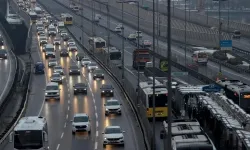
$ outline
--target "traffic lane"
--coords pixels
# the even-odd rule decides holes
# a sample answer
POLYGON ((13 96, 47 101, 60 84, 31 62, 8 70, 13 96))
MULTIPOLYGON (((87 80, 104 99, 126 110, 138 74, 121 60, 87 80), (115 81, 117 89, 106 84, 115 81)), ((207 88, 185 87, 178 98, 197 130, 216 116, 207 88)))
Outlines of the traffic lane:
MULTIPOLYGON (((126 131, 126 134, 130 135, 135 135, 134 130, 135 126, 133 126, 131 122, 134 121, 129 117, 127 110, 129 108, 126 108, 122 109, 122 116, 116 116, 112 115, 109 117, 105 117, 105 109, 104 105, 107 100, 112 99, 116 99, 120 101, 120 103, 124 104, 123 106, 125 106, 124 98, 119 88, 114 81, 112 81, 110 77, 105 72, 105 79, 103 80, 93 80, 93 74, 86 71, 86 68, 83 68, 86 78, 90 84, 90 85, 93 90, 94 95, 96 103, 98 117, 99 119, 99 128, 98 126, 99 131, 98 146, 102 148, 102 144, 103 140, 102 137, 101 132, 103 132, 105 127, 111 125, 117 125, 121 126, 122 129, 126 131), (105 97, 101 97, 101 89, 102 84, 110 84, 115 88, 114 91, 114 96, 113 98, 105 97)), ((136 145, 136 139, 132 138, 128 138, 125 134, 126 142, 127 143, 130 143, 129 146, 127 144, 125 145, 126 149, 135 149, 136 145)), ((107 149, 111 148, 114 149, 120 149, 119 147, 109 146, 107 146, 107 149)))
POLYGON ((250 40, 246 38, 242 37, 239 39, 233 39, 233 46, 246 51, 250 51, 249 49, 250 45, 250 40))

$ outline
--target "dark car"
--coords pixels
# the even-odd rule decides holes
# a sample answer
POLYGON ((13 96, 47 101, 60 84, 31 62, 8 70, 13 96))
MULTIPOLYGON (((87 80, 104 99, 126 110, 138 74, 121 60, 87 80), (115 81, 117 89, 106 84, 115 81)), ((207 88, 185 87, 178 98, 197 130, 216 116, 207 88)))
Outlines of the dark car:
POLYGON ((69 41, 67 40, 71 39, 69 35, 64 35, 63 38, 64 41, 69 41))
POLYGON ((77 83, 73 86, 74 88, 74 95, 81 93, 86 94, 87 94, 87 84, 83 83, 77 83))
POLYGON ((60 55, 62 57, 68 57, 69 55, 69 51, 67 49, 63 48, 62 50, 61 48, 60 55))
POLYGON ((108 96, 113 97, 114 95, 114 90, 113 92, 114 89, 112 85, 105 84, 104 83, 100 89, 102 90, 101 93, 101 97, 104 96, 108 96))
POLYGON ((1 50, 0 51, 0 58, 3 59, 7 59, 7 54, 8 56, 7 52, 8 51, 3 49, 1 50))
POLYGON ((104 79, 104 74, 103 70, 97 69, 98 70, 94 70, 93 73, 93 80, 98 79, 96 78, 103 79, 104 79))
POLYGON ((0 46, 3 46, 4 45, 4 41, 3 37, 0 37, 0 46))
POLYGON ((69 75, 80 75, 80 70, 78 66, 70 66, 69 70, 69 72, 70 70, 69 75))
POLYGON ((86 57, 85 53, 78 53, 76 56, 76 60, 79 61, 80 61, 84 58, 86 57))

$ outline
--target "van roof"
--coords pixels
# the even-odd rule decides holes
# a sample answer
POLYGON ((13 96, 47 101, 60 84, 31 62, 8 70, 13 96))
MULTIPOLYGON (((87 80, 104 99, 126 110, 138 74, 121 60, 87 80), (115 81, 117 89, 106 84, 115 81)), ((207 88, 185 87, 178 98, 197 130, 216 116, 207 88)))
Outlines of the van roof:
POLYGON ((55 82, 51 82, 47 83, 47 86, 59 86, 59 84, 55 82))

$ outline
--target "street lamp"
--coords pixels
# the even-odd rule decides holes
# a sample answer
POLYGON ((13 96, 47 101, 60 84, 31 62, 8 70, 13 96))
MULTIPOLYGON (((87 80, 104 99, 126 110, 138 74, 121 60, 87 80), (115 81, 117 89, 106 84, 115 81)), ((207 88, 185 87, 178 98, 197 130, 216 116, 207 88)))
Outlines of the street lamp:
MULTIPOLYGON (((219 0, 219 11, 218 9, 219 13, 219 25, 218 23, 219 27, 219 36, 218 34, 219 38, 219 50, 221 50, 220 41, 221 43, 221 29, 222 25, 221 18, 221 0, 219 0)), ((219 75, 223 74, 222 73, 222 69, 221 71, 222 68, 220 67, 222 67, 220 62, 219 69, 219 75)))

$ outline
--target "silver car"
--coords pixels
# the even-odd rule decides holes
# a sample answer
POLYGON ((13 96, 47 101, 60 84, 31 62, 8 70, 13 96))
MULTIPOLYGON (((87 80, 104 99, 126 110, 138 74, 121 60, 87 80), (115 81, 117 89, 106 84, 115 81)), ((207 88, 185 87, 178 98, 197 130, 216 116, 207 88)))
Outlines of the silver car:
POLYGON ((62 84, 62 79, 63 81, 62 75, 61 77, 60 73, 53 73, 51 77, 50 78, 51 82, 56 82, 62 84))
POLYGON ((59 65, 58 64, 56 59, 50 59, 48 62, 48 67, 51 67, 59 65))

